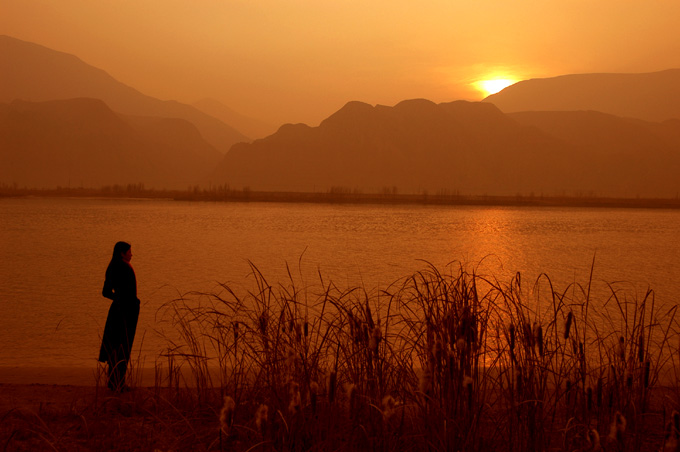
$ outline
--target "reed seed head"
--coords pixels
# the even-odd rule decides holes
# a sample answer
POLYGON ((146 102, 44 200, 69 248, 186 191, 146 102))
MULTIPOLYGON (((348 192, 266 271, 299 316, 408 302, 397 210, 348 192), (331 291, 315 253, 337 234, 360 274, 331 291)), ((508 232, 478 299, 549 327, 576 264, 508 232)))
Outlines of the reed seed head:
POLYGON ((624 416, 618 411, 614 414, 614 418, 610 427, 610 432, 607 439, 611 442, 622 442, 626 427, 626 420, 624 416))
POLYGON ((266 430, 266 426, 268 422, 268 413, 269 409, 267 405, 261 404, 258 408, 256 412, 255 423, 257 429, 261 434, 266 430))
POLYGON ((595 429, 590 429, 588 432, 588 440, 591 446, 590 451, 595 452, 603 451, 602 450, 601 442, 600 440, 600 436, 597 430, 595 429))
POLYGON ((431 393, 432 387, 432 372, 428 370, 422 373, 419 380, 419 389, 421 393, 428 395, 431 393))
POLYGON ((384 420, 386 421, 393 415, 395 408, 397 404, 395 400, 392 396, 388 395, 382 398, 382 408, 383 408, 382 412, 384 420))
POLYGON ((680 449, 680 416, 677 411, 673 411, 671 415, 671 419, 666 425, 665 431, 664 442, 663 446, 660 452, 678 452, 680 449))
POLYGON ((301 406, 301 396, 299 388, 299 384, 291 380, 290 385, 290 401, 288 409, 290 413, 295 414, 300 410, 301 406))
POLYGON ((231 428, 233 421, 236 404, 232 397, 225 395, 223 405, 220 412, 220 425, 222 430, 227 434, 231 428))
POLYGON ((465 348, 466 343, 463 337, 460 337, 456 342, 456 348, 460 351, 462 352, 465 348))

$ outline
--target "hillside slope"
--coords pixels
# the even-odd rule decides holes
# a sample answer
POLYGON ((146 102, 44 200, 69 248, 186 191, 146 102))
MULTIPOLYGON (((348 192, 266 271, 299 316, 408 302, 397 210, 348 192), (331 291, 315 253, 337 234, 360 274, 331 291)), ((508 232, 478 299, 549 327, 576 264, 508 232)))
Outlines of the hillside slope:
POLYGON ((127 116, 113 112, 102 100, 80 98, 66 100, 42 102, 13 101, 9 104, 0 104, 0 183, 41 188, 77 186, 97 188, 106 185, 143 183, 148 188, 183 188, 204 181, 220 157, 220 153, 203 139, 194 125, 183 119, 127 116))
POLYGON ((164 101, 145 95, 131 87, 119 82, 102 70, 87 64, 75 56, 53 50, 39 45, 0 35, 0 60, 4 62, 0 66, 0 102, 8 103, 16 99, 36 102, 76 98, 88 98, 101 99, 114 111, 126 114, 184 119, 194 124, 206 140, 219 150, 225 152, 235 143, 249 140, 249 138, 223 122, 191 106, 174 101, 164 101))
POLYGON ((637 74, 581 74, 565 75, 551 78, 533 79, 519 82, 506 88, 500 92, 488 97, 483 101, 492 103, 504 112, 537 111, 568 111, 591 110, 612 114, 618 116, 635 118, 651 121, 662 121, 673 118, 680 119, 680 69, 672 69, 658 72, 637 74))

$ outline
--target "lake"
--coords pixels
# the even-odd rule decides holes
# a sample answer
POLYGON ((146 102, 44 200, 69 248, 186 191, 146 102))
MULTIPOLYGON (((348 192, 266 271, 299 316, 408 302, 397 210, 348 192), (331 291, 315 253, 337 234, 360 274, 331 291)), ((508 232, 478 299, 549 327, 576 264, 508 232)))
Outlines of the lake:
POLYGON ((678 302, 680 261, 680 211, 654 209, 564 208, 379 205, 346 205, 283 203, 220 203, 135 199, 49 198, 0 198, 0 241, 3 257, 0 261, 0 317, 4 320, 0 333, 0 366, 37 367, 94 367, 110 301, 101 296, 104 274, 115 242, 122 239, 131 243, 142 308, 134 352, 151 364, 165 344, 156 331, 162 328, 156 315, 160 306, 189 291, 217 291, 221 282, 246 287, 253 282, 248 261, 257 266, 271 284, 287 282, 286 264, 304 285, 314 286, 319 274, 342 287, 386 288, 389 284, 426 267, 424 260, 442 269, 452 261, 505 281, 520 271, 524 282, 532 282, 543 271, 559 289, 575 281, 586 285, 594 258, 594 281, 605 291, 607 282, 619 284, 632 296, 642 297, 648 287, 655 289, 657 304, 671 305, 678 302))

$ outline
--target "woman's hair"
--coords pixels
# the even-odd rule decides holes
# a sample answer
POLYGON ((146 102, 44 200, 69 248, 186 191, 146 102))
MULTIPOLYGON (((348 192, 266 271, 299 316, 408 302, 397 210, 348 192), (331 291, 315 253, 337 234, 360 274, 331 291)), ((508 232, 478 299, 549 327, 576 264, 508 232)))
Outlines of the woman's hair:
POLYGON ((113 252, 112 261, 112 262, 118 260, 122 260, 122 254, 126 253, 131 247, 132 246, 128 243, 123 241, 120 241, 115 244, 113 252))

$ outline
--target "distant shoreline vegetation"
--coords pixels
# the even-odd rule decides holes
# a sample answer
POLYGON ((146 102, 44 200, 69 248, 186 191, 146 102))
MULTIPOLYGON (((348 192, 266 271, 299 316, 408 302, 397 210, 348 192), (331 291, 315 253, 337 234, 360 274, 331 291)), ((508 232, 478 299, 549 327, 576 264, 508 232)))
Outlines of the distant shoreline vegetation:
POLYGON ((142 184, 114 185, 97 188, 70 187, 44 188, 21 188, 15 185, 0 184, 0 197, 80 197, 169 199, 180 201, 247 202, 327 203, 338 204, 385 204, 474 206, 556 207, 649 208, 680 209, 680 197, 670 198, 625 198, 603 197, 591 193, 558 195, 528 194, 504 195, 466 195, 451 191, 443 191, 432 193, 426 191, 411 194, 399 193, 397 187, 387 187, 378 193, 365 193, 359 190, 342 187, 333 187, 323 192, 254 191, 248 188, 240 189, 233 189, 226 185, 204 188, 195 185, 184 190, 148 189, 142 184))

